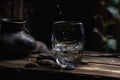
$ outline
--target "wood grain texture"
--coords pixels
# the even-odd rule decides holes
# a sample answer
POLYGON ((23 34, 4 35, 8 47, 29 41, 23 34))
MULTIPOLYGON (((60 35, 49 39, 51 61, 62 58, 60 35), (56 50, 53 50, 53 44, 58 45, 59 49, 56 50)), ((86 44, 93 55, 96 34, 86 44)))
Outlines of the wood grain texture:
MULTIPOLYGON (((117 80, 117 79, 119 80, 120 78, 120 59, 118 58, 110 58, 112 57, 108 58, 109 57, 89 56, 87 53, 89 52, 84 52, 88 55, 84 55, 82 59, 82 63, 83 62, 86 64, 81 64, 73 70, 54 69, 53 67, 49 66, 40 66, 40 65, 36 67, 32 68, 25 68, 25 64, 35 62, 37 55, 35 54, 31 55, 29 58, 17 60, 10 60, 0 61, 0 72, 3 71, 4 71, 5 74, 5 70, 9 75, 13 75, 9 73, 11 72, 16 74, 20 73, 18 74, 22 73, 21 75, 27 78, 32 78, 30 79, 35 78, 33 79, 38 78, 44 79, 42 78, 49 80, 61 80, 59 79, 67 80, 65 79, 73 80, 77 80, 82 79, 89 80, 93 79, 91 80, 106 80, 113 79, 117 80), (32 75, 33 76, 28 76, 28 75, 32 75)), ((94 54, 95 54, 95 52, 93 52, 94 54)), ((97 53, 96 51, 96 55, 97 53)))

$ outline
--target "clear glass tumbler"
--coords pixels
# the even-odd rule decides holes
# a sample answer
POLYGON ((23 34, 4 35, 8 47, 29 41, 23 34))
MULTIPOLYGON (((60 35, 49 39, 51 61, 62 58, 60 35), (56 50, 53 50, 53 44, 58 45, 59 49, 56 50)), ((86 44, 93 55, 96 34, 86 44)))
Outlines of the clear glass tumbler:
POLYGON ((54 55, 56 59, 56 62, 63 68, 73 69, 74 68, 78 65, 80 64, 82 55, 83 54, 84 44, 84 37, 85 39, 84 31, 84 27, 82 22, 76 21, 58 21, 53 23, 52 38, 52 50, 54 55))

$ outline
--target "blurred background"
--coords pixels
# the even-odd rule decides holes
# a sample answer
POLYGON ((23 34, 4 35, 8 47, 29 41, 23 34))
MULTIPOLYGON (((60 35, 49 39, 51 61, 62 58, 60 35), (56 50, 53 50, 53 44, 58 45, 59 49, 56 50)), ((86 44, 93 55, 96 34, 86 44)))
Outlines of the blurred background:
POLYGON ((85 29, 85 35, 86 33, 85 42, 85 50, 90 51, 94 51, 114 53, 119 53, 120 51, 120 0, 76 0, 0 0, 0 18, 6 18, 23 19, 27 21, 26 27, 27 27, 30 32, 30 33, 35 39, 44 42, 50 49, 51 47, 51 33, 52 25, 54 21, 65 20, 72 21, 72 20, 76 21, 80 21, 84 23, 85 29))

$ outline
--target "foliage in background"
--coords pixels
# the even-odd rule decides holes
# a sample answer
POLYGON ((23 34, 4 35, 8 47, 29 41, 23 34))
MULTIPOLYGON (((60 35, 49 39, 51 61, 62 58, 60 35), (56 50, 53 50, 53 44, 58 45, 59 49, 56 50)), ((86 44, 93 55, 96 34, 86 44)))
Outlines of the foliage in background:
POLYGON ((120 21, 120 15, 119 10, 120 12, 119 7, 120 9, 119 5, 120 7, 120 0, 100 0, 98 4, 99 5, 99 9, 97 10, 96 11, 96 15, 94 17, 95 20, 99 22, 97 24, 93 31, 94 33, 98 34, 101 39, 102 44, 102 48, 101 50, 105 52, 115 52, 117 49, 117 41, 114 37, 114 35, 113 35, 111 26, 115 24, 120 21), (110 30, 111 27, 111 32, 110 30))
MULTIPOLYGON (((97 34, 98 35, 100 40, 98 41, 101 41, 95 44, 98 44, 102 44, 99 46, 99 45, 97 46, 100 47, 100 50, 107 52, 112 52, 117 50, 118 42, 118 41, 113 33, 113 27, 115 27, 116 23, 119 22, 120 22, 120 0, 99 0, 96 2, 98 2, 96 6, 96 12, 94 17, 96 25, 93 31, 93 33, 97 34), (102 46, 102 48, 100 46, 103 45, 102 46)), ((11 18, 14 16, 13 13, 14 9, 13 11, 13 1, 16 1, 14 0, 0 0, 0 18, 4 17, 11 18)), ((28 19, 29 16, 33 13, 35 8, 31 6, 33 3, 29 1, 31 0, 25 0, 24 13, 25 17, 24 15, 24 19, 28 19)), ((93 44, 94 47, 95 45, 94 49, 96 49, 97 51, 96 46, 97 45, 93 44)), ((96 39, 95 40, 96 42, 96 39)))

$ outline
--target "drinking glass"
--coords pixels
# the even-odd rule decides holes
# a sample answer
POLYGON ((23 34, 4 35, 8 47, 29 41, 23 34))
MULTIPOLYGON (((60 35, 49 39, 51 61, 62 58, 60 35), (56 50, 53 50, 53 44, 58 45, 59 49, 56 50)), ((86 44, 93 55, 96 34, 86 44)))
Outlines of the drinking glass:
POLYGON ((84 36, 85 38, 84 31, 84 27, 82 22, 76 21, 58 21, 53 23, 52 38, 52 50, 55 57, 57 63, 63 68, 73 69, 78 65, 80 64, 83 52, 84 46, 84 36))

